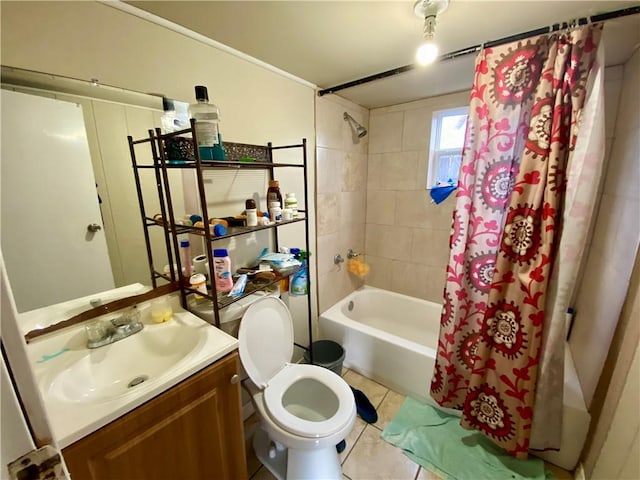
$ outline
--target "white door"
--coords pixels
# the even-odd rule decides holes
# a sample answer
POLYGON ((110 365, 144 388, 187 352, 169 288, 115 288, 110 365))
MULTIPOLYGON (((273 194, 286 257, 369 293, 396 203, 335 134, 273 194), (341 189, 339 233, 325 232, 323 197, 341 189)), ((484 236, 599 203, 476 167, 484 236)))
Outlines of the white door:
POLYGON ((77 104, 5 90, 1 90, 1 156, 0 160, 1 194, 1 246, 18 311, 22 312, 115 288, 111 270, 81 107, 77 104), (90 224, 95 226, 93 233, 89 228, 90 224))

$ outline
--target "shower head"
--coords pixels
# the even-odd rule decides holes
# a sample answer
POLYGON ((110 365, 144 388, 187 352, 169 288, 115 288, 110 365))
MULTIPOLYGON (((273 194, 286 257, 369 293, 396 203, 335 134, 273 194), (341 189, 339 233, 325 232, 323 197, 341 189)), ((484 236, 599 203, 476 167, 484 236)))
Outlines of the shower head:
POLYGON ((358 138, 361 138, 367 135, 367 130, 354 119, 346 112, 344 112, 343 116, 344 120, 350 122, 353 127, 354 128, 358 138))

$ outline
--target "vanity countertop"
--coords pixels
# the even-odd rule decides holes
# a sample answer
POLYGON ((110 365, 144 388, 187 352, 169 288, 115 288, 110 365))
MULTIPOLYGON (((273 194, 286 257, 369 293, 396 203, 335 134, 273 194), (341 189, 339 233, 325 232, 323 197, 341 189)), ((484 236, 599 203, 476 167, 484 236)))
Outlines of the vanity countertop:
MULTIPOLYGON (((165 323, 153 323, 150 313, 150 302, 137 305, 144 327, 141 332, 109 345, 93 349, 86 349, 85 323, 48 335, 28 344, 27 351, 40 392, 43 398, 49 422, 59 447, 64 448, 139 406, 237 349, 238 340, 181 308, 178 295, 174 294, 169 296, 173 311, 173 317, 165 323)), ((107 320, 114 317, 112 313, 104 316, 107 320)))

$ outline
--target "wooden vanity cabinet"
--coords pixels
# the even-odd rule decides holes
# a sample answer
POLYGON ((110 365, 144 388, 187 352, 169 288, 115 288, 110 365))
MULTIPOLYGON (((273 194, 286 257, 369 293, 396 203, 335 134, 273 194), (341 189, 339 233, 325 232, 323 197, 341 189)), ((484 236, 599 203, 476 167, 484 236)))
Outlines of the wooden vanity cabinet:
POLYGON ((172 388, 120 418, 64 449, 63 456, 73 480, 162 480, 247 479, 239 383, 232 383, 232 378, 238 374, 239 360, 237 352, 233 352, 172 388))

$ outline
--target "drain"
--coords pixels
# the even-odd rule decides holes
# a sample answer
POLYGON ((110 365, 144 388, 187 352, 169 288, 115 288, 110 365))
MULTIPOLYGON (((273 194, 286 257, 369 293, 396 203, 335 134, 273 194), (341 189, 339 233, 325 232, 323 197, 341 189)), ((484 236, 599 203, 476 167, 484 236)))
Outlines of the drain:
POLYGON ((354 307, 354 302, 352 301, 350 301, 348 305, 348 311, 352 311, 354 307))
POLYGON ((141 375, 137 377, 136 377, 129 382, 127 386, 127 388, 132 388, 146 381, 149 377, 146 375, 141 375))

